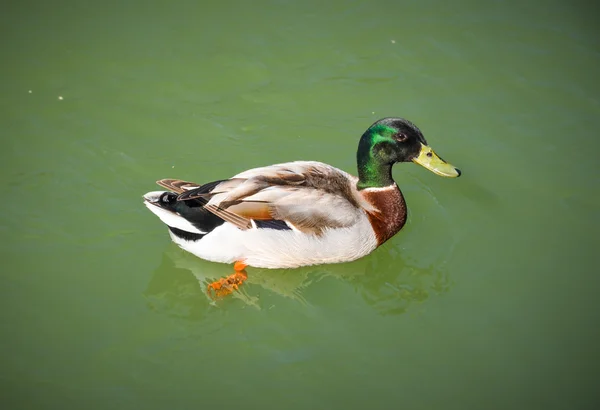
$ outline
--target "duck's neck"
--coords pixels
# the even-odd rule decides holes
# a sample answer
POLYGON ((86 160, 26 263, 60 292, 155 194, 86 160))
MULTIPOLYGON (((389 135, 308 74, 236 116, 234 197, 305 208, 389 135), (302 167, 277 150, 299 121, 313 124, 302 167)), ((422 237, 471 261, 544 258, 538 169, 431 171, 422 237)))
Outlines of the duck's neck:
POLYGON ((358 180, 357 187, 360 190, 367 188, 384 187, 394 184, 392 176, 392 163, 385 162, 372 152, 373 142, 373 136, 369 133, 365 133, 360 140, 357 155, 358 180))

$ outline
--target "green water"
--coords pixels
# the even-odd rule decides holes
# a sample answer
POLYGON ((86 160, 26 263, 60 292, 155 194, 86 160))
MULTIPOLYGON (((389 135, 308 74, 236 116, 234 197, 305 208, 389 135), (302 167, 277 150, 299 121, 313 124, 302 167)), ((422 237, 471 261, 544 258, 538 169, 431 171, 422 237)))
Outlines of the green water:
POLYGON ((1 5, 0 117, 2 190, 0 233, 1 400, 5 409, 229 409, 596 409, 599 402, 600 323, 597 245, 600 159, 600 51, 599 8, 583 2, 457 1, 260 1, 248 2, 14 2, 1 5), (204 293, 205 283, 232 272, 230 266, 201 261, 172 245, 163 224, 142 205, 141 194, 155 189, 154 180, 169 177, 204 182, 225 178, 248 168, 297 159, 320 160, 354 173, 357 138, 374 120, 386 116, 403 116, 419 124, 433 149, 464 172, 460 179, 443 179, 413 164, 395 165, 394 176, 406 196, 410 214, 406 228, 376 252, 358 262, 285 271, 248 269, 249 280, 237 294, 212 304, 204 293))

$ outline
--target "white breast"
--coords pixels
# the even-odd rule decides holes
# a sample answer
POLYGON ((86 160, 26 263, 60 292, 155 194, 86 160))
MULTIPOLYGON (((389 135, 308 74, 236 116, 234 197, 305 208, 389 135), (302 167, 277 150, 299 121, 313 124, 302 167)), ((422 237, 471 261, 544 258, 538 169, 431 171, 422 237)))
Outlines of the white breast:
POLYGON ((373 230, 365 213, 358 218, 358 222, 350 227, 326 230, 320 237, 290 230, 257 229, 241 230, 227 222, 212 231, 199 241, 186 241, 171 234, 172 240, 185 250, 203 259, 217 262, 230 263, 237 261, 243 261, 250 266, 266 268, 292 268, 301 266, 330 263, 336 263, 355 260, 372 252, 377 246, 377 241, 373 230))

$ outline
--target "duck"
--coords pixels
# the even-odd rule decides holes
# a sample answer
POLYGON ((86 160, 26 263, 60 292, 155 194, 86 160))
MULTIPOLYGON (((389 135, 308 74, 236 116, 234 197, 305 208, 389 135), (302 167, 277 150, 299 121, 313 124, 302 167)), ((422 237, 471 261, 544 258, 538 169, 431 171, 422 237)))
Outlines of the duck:
POLYGON ((185 251, 205 260, 233 265, 236 274, 212 284, 214 289, 229 285, 237 288, 246 278, 245 267, 283 269, 314 265, 350 262, 369 255, 401 230, 407 221, 407 205, 402 193, 392 176, 393 164, 410 162, 415 163, 442 177, 455 178, 461 176, 461 171, 438 156, 428 144, 420 129, 408 120, 396 117, 386 117, 374 122, 360 137, 356 156, 357 177, 331 165, 316 161, 296 161, 249 169, 226 179, 199 184, 178 179, 162 179, 156 182, 163 190, 149 192, 143 195, 144 205, 167 226, 171 240, 185 251))

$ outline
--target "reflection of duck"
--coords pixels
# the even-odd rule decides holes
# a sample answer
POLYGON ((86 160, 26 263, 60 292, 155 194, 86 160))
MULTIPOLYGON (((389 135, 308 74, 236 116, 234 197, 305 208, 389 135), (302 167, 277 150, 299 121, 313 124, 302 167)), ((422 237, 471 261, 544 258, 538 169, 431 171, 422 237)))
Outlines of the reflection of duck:
MULTIPOLYGON (((438 294, 447 292, 450 286, 447 272, 439 262, 432 266, 420 267, 397 251, 392 246, 380 257, 374 255, 360 260, 350 265, 324 265, 288 270, 275 271, 257 268, 249 278, 245 286, 232 294, 233 298, 257 309, 270 309, 273 302, 279 307, 283 302, 277 302, 277 296, 291 303, 298 303, 305 306, 314 305, 314 300, 307 301, 304 294, 308 286, 312 283, 320 281, 324 282, 320 289, 331 290, 331 286, 339 286, 341 282, 350 285, 369 305, 382 314, 401 314, 413 303, 426 301, 431 293, 438 294)), ((192 320, 203 319, 207 309, 215 302, 204 293, 207 284, 222 274, 222 267, 217 264, 201 261, 173 246, 169 246, 164 254, 162 263, 156 270, 144 293, 151 308, 157 312, 192 320)))
MULTIPOLYGON (((201 185, 180 180, 166 179, 157 182, 170 191, 149 192, 144 196, 146 206, 169 227, 171 237, 179 246, 201 258, 217 262, 234 263, 236 270, 242 270, 247 266, 270 268, 286 268, 352 261, 367 255, 397 233, 405 224, 407 213, 403 195, 392 178, 391 169, 395 162, 415 162, 442 176, 455 177, 461 175, 458 170, 438 157, 427 144, 420 130, 410 122, 399 118, 385 118, 374 123, 361 137, 357 153, 358 178, 324 163, 300 161, 247 170, 229 179, 201 185)), ((237 275, 213 284, 216 289, 226 282, 232 283, 244 280, 237 275)))

